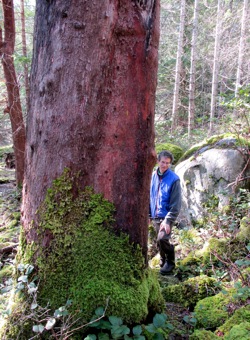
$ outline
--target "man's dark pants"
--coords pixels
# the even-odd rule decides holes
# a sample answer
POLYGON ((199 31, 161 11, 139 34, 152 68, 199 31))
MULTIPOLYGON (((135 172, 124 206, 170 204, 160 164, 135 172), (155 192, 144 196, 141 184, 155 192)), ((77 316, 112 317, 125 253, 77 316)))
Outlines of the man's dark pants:
POLYGON ((157 234, 157 245, 159 249, 161 260, 161 266, 163 266, 166 260, 170 263, 174 265, 174 247, 170 242, 171 236, 171 232, 167 235, 165 230, 166 229, 164 229, 160 231, 160 225, 163 220, 164 219, 152 219, 152 222, 157 234))

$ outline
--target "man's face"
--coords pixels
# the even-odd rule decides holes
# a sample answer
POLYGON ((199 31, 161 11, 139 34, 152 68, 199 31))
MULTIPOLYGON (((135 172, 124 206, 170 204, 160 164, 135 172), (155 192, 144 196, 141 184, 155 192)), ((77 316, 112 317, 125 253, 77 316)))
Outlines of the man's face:
POLYGON ((158 164, 160 172, 163 173, 170 167, 171 163, 171 159, 168 157, 161 157, 160 161, 158 161, 158 164))

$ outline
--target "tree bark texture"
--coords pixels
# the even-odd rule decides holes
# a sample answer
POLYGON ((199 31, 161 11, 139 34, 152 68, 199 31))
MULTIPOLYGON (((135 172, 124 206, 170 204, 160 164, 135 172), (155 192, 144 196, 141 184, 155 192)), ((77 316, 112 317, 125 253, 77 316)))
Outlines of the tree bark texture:
POLYGON ((2 30, 0 27, 0 50, 2 57, 2 63, 7 90, 8 102, 8 107, 6 111, 9 113, 11 122, 13 143, 15 157, 16 175, 16 179, 17 185, 21 185, 23 181, 24 171, 24 163, 25 141, 26 140, 25 133, 25 128, 23 120, 19 89, 15 69, 13 57, 15 42, 15 32, 14 9, 13 0, 3 0, 2 2, 4 21, 4 39, 2 30))
POLYGON ((154 108, 157 73, 157 55, 159 32, 159 0, 137 1, 126 0, 90 1, 60 1, 37 1, 34 50, 31 74, 31 85, 30 108, 28 114, 27 142, 25 182, 23 194, 23 222, 28 242, 37 239, 36 228, 38 224, 36 212, 53 180, 62 174, 65 167, 69 168, 74 173, 80 172, 81 187, 92 186, 97 193, 102 193, 104 197, 115 204, 117 229, 121 230, 130 235, 131 241, 141 245, 145 255, 147 250, 147 228, 149 187, 152 168, 155 163, 154 138, 154 108), (34 221, 34 227, 30 229, 31 221, 34 221))

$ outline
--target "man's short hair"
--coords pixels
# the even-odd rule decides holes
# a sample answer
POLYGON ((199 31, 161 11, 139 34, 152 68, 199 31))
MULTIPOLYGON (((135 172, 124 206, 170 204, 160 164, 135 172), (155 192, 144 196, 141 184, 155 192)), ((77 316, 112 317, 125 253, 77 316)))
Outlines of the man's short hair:
POLYGON ((174 158, 172 153, 168 151, 164 150, 165 151, 161 151, 158 155, 157 160, 160 161, 162 157, 166 157, 171 159, 171 163, 173 162, 174 158))

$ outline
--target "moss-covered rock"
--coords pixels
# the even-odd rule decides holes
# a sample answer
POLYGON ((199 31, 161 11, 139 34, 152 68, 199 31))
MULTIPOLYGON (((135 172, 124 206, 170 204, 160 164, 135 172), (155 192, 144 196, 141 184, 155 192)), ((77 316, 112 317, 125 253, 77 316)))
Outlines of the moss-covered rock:
POLYGON ((189 339, 192 340, 211 340, 220 339, 219 337, 210 331, 204 330, 195 330, 193 334, 190 335, 189 339))
POLYGON ((145 269, 145 264, 140 247, 130 243, 128 235, 122 234, 116 235, 113 228, 114 220, 114 209, 113 205, 91 189, 87 188, 74 200, 72 190, 72 183, 69 179, 68 170, 63 175, 53 182, 52 188, 48 190, 46 197, 38 212, 40 223, 38 233, 39 239, 38 243, 27 244, 25 238, 21 236, 19 253, 17 257, 17 262, 23 261, 34 265, 39 282, 39 288, 38 301, 40 305, 45 306, 49 303, 52 311, 64 305, 68 299, 72 300, 71 312, 79 311, 77 317, 83 320, 89 320, 98 306, 107 306, 106 315, 115 315, 121 317, 125 323, 139 322, 147 317, 149 312, 161 312, 165 306, 156 274, 150 269, 145 269))
POLYGON ((231 302, 232 298, 230 294, 225 294, 219 293, 217 295, 205 298, 199 301, 196 305, 194 310, 196 319, 197 319, 197 323, 196 328, 200 328, 211 329, 218 327, 224 324, 225 321, 229 318, 229 314, 227 309, 227 305, 231 302))
POLYGON ((246 216, 241 220, 240 225, 239 231, 236 236, 236 237, 239 241, 244 242, 249 242, 250 240, 250 217, 248 216, 246 216))
POLYGON ((197 144, 192 146, 190 149, 185 152, 179 160, 181 162, 195 154, 199 153, 199 150, 204 151, 207 146, 206 150, 209 148, 213 147, 216 143, 219 143, 215 146, 222 148, 225 148, 232 147, 233 144, 236 147, 241 146, 245 146, 245 147, 249 146, 249 142, 246 138, 230 133, 224 133, 226 134, 214 135, 205 139, 201 142, 197 144))
POLYGON ((215 287, 216 279, 212 278, 203 275, 192 278, 189 279, 179 284, 175 285, 171 285, 166 287, 162 289, 162 294, 164 298, 167 302, 174 302, 179 303, 186 307, 193 306, 201 299, 205 297, 215 295, 215 287))
POLYGON ((233 326, 229 333, 226 335, 225 335, 223 339, 226 340, 249 340, 250 338, 250 322, 243 322, 238 325, 233 326))
POLYGON ((216 254, 223 259, 226 254, 228 249, 228 245, 229 241, 230 240, 222 238, 220 239, 214 238, 210 238, 208 242, 204 244, 203 248, 199 251, 198 250, 197 254, 201 259, 202 257, 202 263, 206 264, 211 263, 215 263, 219 261, 218 257, 214 254, 216 254))
POLYGON ((233 262, 242 257, 246 255, 246 250, 244 246, 243 248, 242 242, 236 239, 232 239, 220 238, 221 239, 214 238, 210 238, 208 242, 204 244, 203 248, 195 253, 196 255, 201 258, 201 261, 204 265, 209 264, 216 264, 222 261, 227 261, 229 257, 233 262))
POLYGON ((247 322, 250 323, 250 305, 247 305, 236 310, 232 316, 221 326, 217 329, 217 332, 221 332, 226 335, 228 333, 229 333, 232 328, 236 325, 238 325, 243 322, 247 322))
POLYGON ((182 156, 184 152, 181 147, 178 146, 170 143, 159 143, 161 144, 157 144, 155 148, 157 153, 157 154, 165 150, 169 151, 173 154, 174 158, 174 162, 173 162, 175 165, 182 156))
POLYGON ((196 251, 190 251, 187 256, 179 261, 178 264, 181 266, 187 266, 191 267, 192 266, 196 266, 202 262, 202 261, 201 257, 198 257, 196 251))

